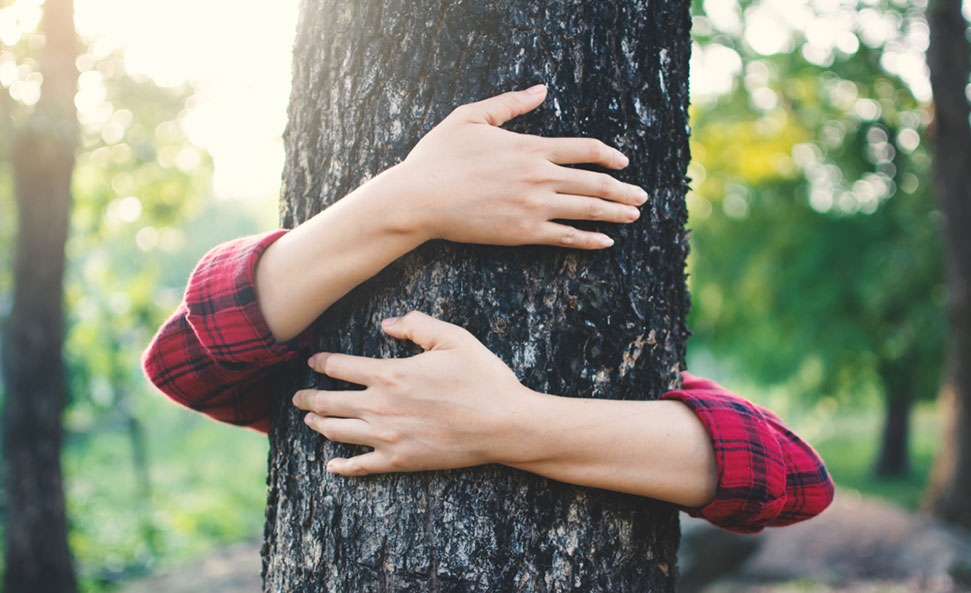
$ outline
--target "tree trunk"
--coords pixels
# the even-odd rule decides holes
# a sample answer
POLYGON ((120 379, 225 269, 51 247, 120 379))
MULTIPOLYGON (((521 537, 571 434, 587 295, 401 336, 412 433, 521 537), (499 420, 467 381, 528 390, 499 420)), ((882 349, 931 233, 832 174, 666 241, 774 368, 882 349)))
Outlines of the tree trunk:
POLYGON ((897 477, 905 475, 909 469, 909 461, 908 450, 910 415, 913 405, 913 399, 909 392, 890 392, 885 395, 886 408, 884 425, 880 451, 874 471, 877 476, 886 477, 897 477))
POLYGON ((968 25, 961 12, 961 0, 933 0, 928 8, 927 15, 930 28, 930 45, 927 53, 934 99, 936 123, 935 180, 942 209, 945 215, 948 258, 950 333, 947 387, 941 400, 944 428, 941 450, 935 464, 926 504, 932 513, 948 521, 971 527, 971 398, 971 234, 971 167, 971 125, 969 121, 969 105, 965 87, 971 74, 971 47, 966 36, 968 25))
POLYGON ((71 0, 46 0, 44 11, 46 43, 42 60, 42 96, 32 116, 29 128, 15 141, 13 163, 18 213, 13 306, 7 325, 3 353, 3 370, 7 387, 3 416, 4 485, 6 498, 5 565, 5 592, 10 593, 65 593, 77 590, 67 539, 67 527, 60 461, 61 435, 61 414, 67 397, 62 352, 63 335, 62 282, 71 196, 70 189, 77 135, 77 117, 73 102, 77 77, 75 62, 77 51, 71 0))
MULTIPOLYGON (((619 147, 632 161, 620 178, 645 186, 652 197, 639 220, 630 226, 594 225, 616 237, 614 248, 594 253, 547 248, 506 248, 430 242, 392 265, 330 308, 316 324, 318 350, 386 357, 414 354, 413 350, 380 336, 379 319, 417 309, 465 327, 509 364, 529 388, 578 398, 651 399, 679 385, 687 328, 685 205, 688 125, 689 2, 619 2, 442 0, 425 2, 303 2, 296 43, 282 215, 284 226, 300 223, 380 171, 403 159, 412 145, 455 106, 542 81, 549 85, 549 99, 538 111, 514 121, 509 128, 549 136, 594 136, 619 147)), ((564 484, 501 466, 347 479, 324 472, 325 459, 362 450, 328 441, 307 429, 287 397, 281 397, 271 432, 270 473, 263 561, 266 591, 349 592, 542 591, 645 592, 674 590, 679 529, 675 507, 645 498, 564 484)), ((327 378, 312 376, 301 363, 278 396, 309 385, 328 386, 327 378)))

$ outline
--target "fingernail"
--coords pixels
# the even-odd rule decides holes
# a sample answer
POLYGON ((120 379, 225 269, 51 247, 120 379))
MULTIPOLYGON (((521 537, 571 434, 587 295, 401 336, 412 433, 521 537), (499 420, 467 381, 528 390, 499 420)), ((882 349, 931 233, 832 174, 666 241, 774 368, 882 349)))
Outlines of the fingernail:
POLYGON ((621 166, 624 167, 628 166, 629 162, 629 159, 625 155, 621 155, 621 166))
POLYGON ((333 461, 327 463, 326 467, 326 471, 329 473, 335 473, 335 470, 333 461))
POLYGON ((309 366, 313 368, 315 363, 316 355, 314 355, 310 357, 307 362, 308 366, 309 366))
POLYGON ((298 405, 299 403, 299 393, 295 393, 292 399, 292 401, 294 405, 298 405))
POLYGON ((615 241, 611 238, 607 236, 601 236, 599 240, 600 245, 603 247, 609 247, 613 245, 615 241))
POLYGON ((640 211, 636 208, 632 207, 628 207, 627 210, 628 220, 632 221, 636 220, 640 215, 640 211))
POLYGON ((398 319, 398 317, 390 317, 385 319, 381 322, 383 326, 387 327, 392 325, 395 324, 398 319))
POLYGON ((304 420, 304 421, 308 426, 312 426, 312 415, 313 414, 309 413, 305 415, 304 420))
POLYGON ((545 91, 546 88, 544 84, 538 84, 526 89, 527 93, 535 94, 539 94, 545 91))

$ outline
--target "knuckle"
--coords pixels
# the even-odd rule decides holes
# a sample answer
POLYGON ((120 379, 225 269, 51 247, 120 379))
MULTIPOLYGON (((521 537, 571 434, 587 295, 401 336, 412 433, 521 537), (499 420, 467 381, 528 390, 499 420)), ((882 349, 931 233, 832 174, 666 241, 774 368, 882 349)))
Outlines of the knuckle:
POLYGON ((523 195, 521 198, 520 205, 523 210, 532 213, 542 210, 545 204, 544 200, 540 197, 536 195, 523 195))
POLYGON ((409 459, 408 455, 402 452, 398 451, 389 454, 387 458, 388 466, 394 471, 401 471, 406 470, 409 466, 409 459))
POLYGON ((368 407, 368 411, 377 416, 383 416, 385 417, 394 415, 394 411, 391 400, 392 399, 385 397, 374 398, 368 407))
POLYGON ((599 176, 598 184, 600 195, 606 197, 614 194, 616 181, 613 178, 606 174, 598 174, 599 176))
POLYGON ((325 419, 321 419, 316 421, 316 428, 319 433, 329 440, 335 440, 334 435, 335 437, 333 422, 325 419))
POLYGON ((605 209, 603 203, 599 200, 595 199, 591 199, 587 205, 587 215, 590 220, 599 220, 603 218, 605 209))
POLYGON ((520 240, 525 241, 532 237, 535 233, 535 226, 534 222, 526 218, 518 218, 512 225, 515 238, 516 237, 520 240))
POLYGON ((547 163, 544 161, 531 161, 522 165, 521 176, 523 182, 530 185, 541 185, 549 182, 551 177, 550 170, 546 167, 547 163))
POLYGON ((573 245, 577 242, 579 233, 574 227, 569 227, 562 232, 560 241, 562 245, 567 245, 565 246, 573 245))
POLYGON ((605 151, 606 147, 603 143, 595 139, 586 139, 585 141, 584 152, 587 158, 591 162, 600 162, 606 155, 605 151))
POLYGON ((417 311, 413 310, 408 312, 402 317, 400 321, 403 321, 407 323, 413 323, 417 321, 421 318, 422 314, 417 311))
POLYGON ((464 104, 454 108, 446 118, 459 119, 464 119, 468 117, 470 109, 469 104, 464 104))
POLYGON ((378 438, 385 443, 392 446, 400 444, 404 438, 403 434, 399 431, 392 429, 386 429, 378 438))
POLYGON ((327 356, 321 365, 321 371, 326 375, 331 376, 334 374, 339 373, 340 365, 339 358, 333 355, 329 355, 331 356, 327 356))

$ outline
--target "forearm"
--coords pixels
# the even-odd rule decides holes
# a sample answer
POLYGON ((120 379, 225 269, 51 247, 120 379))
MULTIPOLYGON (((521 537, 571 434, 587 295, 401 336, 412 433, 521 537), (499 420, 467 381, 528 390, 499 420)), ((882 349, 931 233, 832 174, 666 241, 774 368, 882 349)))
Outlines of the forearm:
POLYGON ((359 284, 376 274, 390 263, 421 244, 425 239, 412 215, 396 207, 396 198, 401 198, 396 179, 396 169, 392 168, 373 179, 333 205, 274 242, 260 258, 255 272, 255 285, 260 309, 275 339, 281 343, 296 336, 331 305, 359 284))
POLYGON ((714 498, 718 475, 711 439, 699 420, 686 405, 673 401, 624 401, 570 398, 537 394, 510 422, 509 437, 499 456, 499 463, 569 483, 641 495, 690 507, 702 507, 714 498))

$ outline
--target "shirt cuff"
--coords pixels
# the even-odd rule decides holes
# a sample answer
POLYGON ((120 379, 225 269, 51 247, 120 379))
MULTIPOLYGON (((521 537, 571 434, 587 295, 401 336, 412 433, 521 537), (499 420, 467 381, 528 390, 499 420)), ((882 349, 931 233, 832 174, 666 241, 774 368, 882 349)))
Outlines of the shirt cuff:
POLYGON ((186 319, 208 356, 226 365, 237 365, 241 368, 252 365, 270 365, 288 360, 309 344, 309 332, 305 331, 299 336, 286 342, 276 342, 258 305, 254 280, 256 266, 260 257, 271 244, 288 232, 285 228, 271 232, 244 237, 220 244, 203 256, 190 276, 184 299, 187 310, 186 319))
POLYGON ((696 414, 711 438, 718 471, 718 481, 714 500, 701 508, 683 508, 689 515, 702 518, 722 528, 741 533, 752 533, 760 531, 778 517, 786 505, 786 465, 783 451, 761 409, 756 405, 730 393, 712 382, 694 378, 686 374, 684 389, 662 394, 661 399, 681 401, 696 414))

